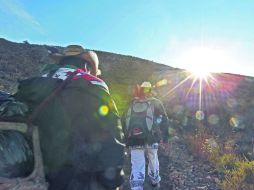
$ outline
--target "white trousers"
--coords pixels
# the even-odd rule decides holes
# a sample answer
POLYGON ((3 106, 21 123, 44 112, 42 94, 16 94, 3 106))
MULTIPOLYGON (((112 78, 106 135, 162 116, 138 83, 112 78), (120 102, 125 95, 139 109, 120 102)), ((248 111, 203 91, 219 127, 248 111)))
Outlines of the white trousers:
POLYGON ((143 186, 145 178, 146 160, 145 156, 147 157, 148 163, 148 175, 150 179, 151 183, 156 184, 154 183, 158 183, 161 179, 159 175, 159 166, 158 153, 157 155, 158 149, 158 143, 154 143, 153 145, 147 145, 143 147, 134 147, 130 148, 131 156, 131 169, 130 182, 130 186, 132 190, 143 190, 143 186))

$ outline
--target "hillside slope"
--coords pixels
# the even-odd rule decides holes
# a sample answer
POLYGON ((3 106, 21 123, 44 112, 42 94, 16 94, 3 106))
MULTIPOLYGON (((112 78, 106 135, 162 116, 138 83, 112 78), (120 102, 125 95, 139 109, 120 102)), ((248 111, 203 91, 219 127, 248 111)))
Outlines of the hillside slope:
MULTIPOLYGON (((1 83, 0 90, 12 90, 12 86, 17 80, 33 76, 39 73, 40 69, 44 66, 42 65, 55 62, 47 56, 49 55, 48 50, 52 47, 45 45, 37 45, 25 43, 16 43, 5 40, 0 38, 0 59, 1 83)), ((100 68, 102 71, 102 77, 106 82, 113 83, 119 83, 123 84, 132 85, 139 83, 145 80, 155 72, 164 70, 168 70, 172 69, 171 67, 142 59, 134 57, 111 53, 107 52, 97 51, 95 50, 98 55, 100 62, 100 68)), ((56 47, 61 51, 62 47, 56 47)))
MULTIPOLYGON (((213 73, 212 76, 202 81, 197 80, 185 71, 177 69, 150 61, 134 57, 100 51, 96 51, 100 60, 100 68, 103 73, 101 77, 109 85, 111 93, 119 109, 120 113, 122 113, 130 99, 133 86, 145 80, 150 80, 154 84, 158 84, 155 90, 159 99, 163 101, 166 107, 171 123, 171 127, 175 130, 171 135, 170 150, 160 150, 160 155, 162 178, 162 189, 196 189, 208 189, 212 190, 219 189, 218 182, 223 178, 209 163, 202 160, 194 154, 190 143, 197 137, 205 141, 200 144, 210 140, 215 143, 225 152, 235 153, 240 156, 244 156, 250 160, 254 160, 254 119, 253 115, 254 111, 254 78, 238 75, 218 73, 213 73)), ((40 70, 45 64, 54 62, 48 55, 48 50, 52 47, 45 45, 40 45, 24 43, 16 43, 8 41, 4 39, 0 39, 0 90, 5 90, 11 92, 15 92, 17 85, 17 81, 23 79, 40 74, 40 70)), ((129 156, 127 153, 126 160, 126 173, 129 174, 130 165, 129 160, 129 156)), ((128 189, 128 174, 126 177, 125 189, 128 189)), ((63 47, 55 47, 61 51, 63 47)))

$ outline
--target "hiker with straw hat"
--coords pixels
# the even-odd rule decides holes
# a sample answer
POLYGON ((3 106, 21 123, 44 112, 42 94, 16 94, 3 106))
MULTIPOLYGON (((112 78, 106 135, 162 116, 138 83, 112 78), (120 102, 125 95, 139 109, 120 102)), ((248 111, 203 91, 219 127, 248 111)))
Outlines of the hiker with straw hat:
POLYGON ((108 87, 104 81, 97 76, 100 74, 99 65, 99 61, 97 55, 94 51, 88 50, 79 45, 69 45, 60 53, 56 52, 50 55, 52 59, 57 60, 57 64, 52 64, 44 69, 42 79, 63 81, 67 81, 55 95, 40 111, 33 123, 39 126, 41 146, 45 168, 46 178, 49 184, 49 190, 91 190, 95 189, 102 190, 113 190, 118 188, 123 182, 123 163, 124 147, 121 143, 122 139, 122 131, 116 106, 109 93, 108 87))

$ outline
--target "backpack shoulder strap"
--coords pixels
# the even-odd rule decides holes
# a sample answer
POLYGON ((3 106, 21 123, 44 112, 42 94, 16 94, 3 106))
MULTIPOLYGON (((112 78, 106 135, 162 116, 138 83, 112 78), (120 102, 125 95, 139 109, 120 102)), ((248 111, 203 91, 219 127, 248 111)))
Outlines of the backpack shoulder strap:
POLYGON ((66 84, 70 82, 74 76, 79 72, 75 71, 69 75, 66 80, 65 80, 50 94, 35 108, 29 117, 28 116, 27 122, 29 126, 33 126, 31 124, 35 118, 39 113, 50 101, 51 100, 57 95, 59 94, 66 84))

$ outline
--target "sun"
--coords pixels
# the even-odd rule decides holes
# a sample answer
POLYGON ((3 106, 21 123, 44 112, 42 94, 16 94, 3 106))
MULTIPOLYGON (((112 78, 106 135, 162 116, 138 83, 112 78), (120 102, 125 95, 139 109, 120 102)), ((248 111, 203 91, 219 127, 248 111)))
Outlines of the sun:
POLYGON ((228 65, 232 62, 231 58, 224 49, 220 49, 204 47, 194 47, 192 48, 182 54, 180 59, 178 61, 180 65, 188 71, 190 71, 194 77, 198 78, 205 79, 209 76, 214 72, 220 72, 224 69, 226 65, 228 65))
POLYGON ((187 70, 193 75, 194 78, 202 79, 206 80, 210 75, 211 77, 211 72, 208 70, 210 69, 204 68, 197 66, 198 67, 193 67, 187 70))
POLYGON ((202 120, 204 116, 202 110, 204 108, 203 103, 203 97, 204 99, 203 93, 212 85, 217 82, 216 78, 214 74, 216 73, 220 73, 224 70, 225 71, 229 70, 228 69, 234 62, 232 54, 230 54, 228 50, 221 47, 220 48, 200 47, 183 48, 186 50, 179 54, 173 59, 173 63, 179 67, 183 69, 187 72, 184 79, 180 81, 163 96, 164 97, 171 93, 176 89, 181 87, 184 83, 188 81, 192 81, 186 94, 186 98, 188 97, 193 89, 197 92, 198 98, 198 106, 197 119, 202 120))

